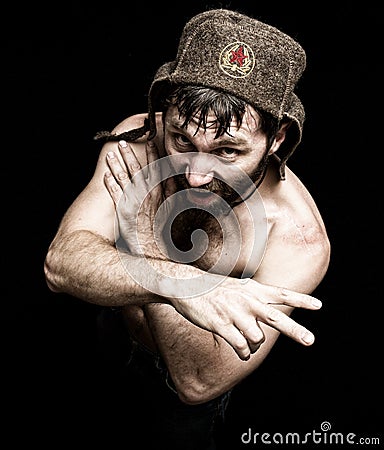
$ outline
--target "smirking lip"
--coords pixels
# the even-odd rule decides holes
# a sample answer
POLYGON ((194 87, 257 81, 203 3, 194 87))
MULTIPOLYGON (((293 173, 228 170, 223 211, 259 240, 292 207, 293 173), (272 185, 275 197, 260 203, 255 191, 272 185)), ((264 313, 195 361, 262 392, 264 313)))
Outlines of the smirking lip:
POLYGON ((202 189, 191 188, 186 190, 187 197, 190 202, 196 205, 205 206, 205 205, 209 205, 217 198, 217 194, 215 194, 209 191, 202 189))

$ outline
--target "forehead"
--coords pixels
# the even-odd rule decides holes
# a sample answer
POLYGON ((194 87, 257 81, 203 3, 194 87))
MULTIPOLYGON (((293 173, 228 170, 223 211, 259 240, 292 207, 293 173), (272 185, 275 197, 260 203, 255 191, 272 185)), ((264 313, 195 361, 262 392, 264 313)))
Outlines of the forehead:
MULTIPOLYGON (((171 105, 166 112, 165 121, 165 128, 175 128, 187 134, 192 136, 200 134, 211 134, 215 135, 218 124, 218 120, 212 109, 208 112, 206 120, 205 129, 202 122, 199 126, 200 119, 200 115, 198 112, 188 124, 186 128, 184 127, 185 117, 179 113, 177 106, 171 105)), ((253 134, 260 129, 261 117, 253 107, 247 104, 241 125, 237 122, 236 118, 232 118, 230 126, 224 136, 228 137, 238 135, 253 134)))

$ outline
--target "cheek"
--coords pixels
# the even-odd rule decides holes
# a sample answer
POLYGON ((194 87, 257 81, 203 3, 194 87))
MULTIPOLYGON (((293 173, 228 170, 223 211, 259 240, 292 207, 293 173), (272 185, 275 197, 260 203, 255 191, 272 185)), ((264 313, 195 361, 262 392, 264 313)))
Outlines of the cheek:
POLYGON ((243 164, 248 167, 252 169, 253 169, 258 166, 258 165, 264 158, 267 151, 266 139, 263 139, 262 142, 259 141, 253 145, 252 150, 251 152, 247 153, 244 157, 243 164))
POLYGON ((250 179, 254 181, 264 170, 267 156, 263 153, 256 153, 252 152, 252 153, 244 157, 244 159, 236 164, 242 172, 246 174, 250 179))
POLYGON ((253 153, 247 155, 243 157, 241 161, 238 162, 238 167, 247 173, 252 173, 257 167, 263 158, 263 154, 261 153, 255 153, 251 152, 253 153))

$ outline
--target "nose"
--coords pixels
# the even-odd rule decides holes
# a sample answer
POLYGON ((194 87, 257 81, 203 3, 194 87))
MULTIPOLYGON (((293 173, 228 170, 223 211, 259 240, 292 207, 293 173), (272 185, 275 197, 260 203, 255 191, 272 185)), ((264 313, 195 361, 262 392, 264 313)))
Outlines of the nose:
POLYGON ((214 175, 210 174, 205 174, 193 173, 187 172, 186 175, 187 180, 190 186, 194 188, 197 188, 205 185, 212 181, 214 175))
POLYGON ((189 184, 192 188, 197 188, 201 186, 203 186, 211 182, 213 178, 213 172, 211 171, 208 173, 204 173, 192 170, 194 169, 187 166, 185 174, 187 180, 189 184))
POLYGON ((188 161, 185 167, 185 176, 189 184, 193 188, 197 188, 205 185, 211 182, 214 177, 214 169, 216 160, 209 154, 199 153, 189 155, 188 161))

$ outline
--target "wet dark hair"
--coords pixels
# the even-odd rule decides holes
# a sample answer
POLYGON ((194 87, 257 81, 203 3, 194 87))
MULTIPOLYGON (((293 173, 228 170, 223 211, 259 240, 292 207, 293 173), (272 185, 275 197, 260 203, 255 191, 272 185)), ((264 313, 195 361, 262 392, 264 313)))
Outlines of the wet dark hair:
MULTIPOLYGON (((167 89, 163 91, 160 99, 158 99, 158 104, 164 116, 167 110, 170 105, 177 105, 180 116, 184 118, 183 127, 187 128, 192 119, 198 118, 198 125, 206 131, 208 116, 212 111, 216 117, 216 138, 225 134, 230 134, 229 131, 231 123, 234 118, 238 127, 241 126, 247 103, 243 100, 227 92, 207 87, 187 84, 189 85, 169 85, 167 89)), ((118 140, 134 141, 143 136, 146 132, 150 131, 154 138, 155 133, 150 128, 149 119, 145 119, 142 127, 118 134, 114 134, 104 131, 97 133, 94 139, 103 139, 107 141, 120 141, 118 140)), ((267 140, 267 149, 271 146, 281 123, 275 117, 268 113, 259 109, 255 108, 261 119, 260 124, 261 130, 266 134, 267 140)))
MULTIPOLYGON (((226 92, 206 87, 189 85, 175 87, 165 99, 167 105, 171 104, 177 106, 180 114, 184 119, 182 127, 186 128, 193 118, 198 117, 198 126, 206 130, 208 116, 212 111, 216 119, 216 138, 228 133, 233 119, 239 128, 241 126, 247 103, 243 100, 226 92)), ((255 108, 261 119, 261 130, 267 135, 267 148, 271 145, 278 130, 278 120, 270 114, 255 108)))

